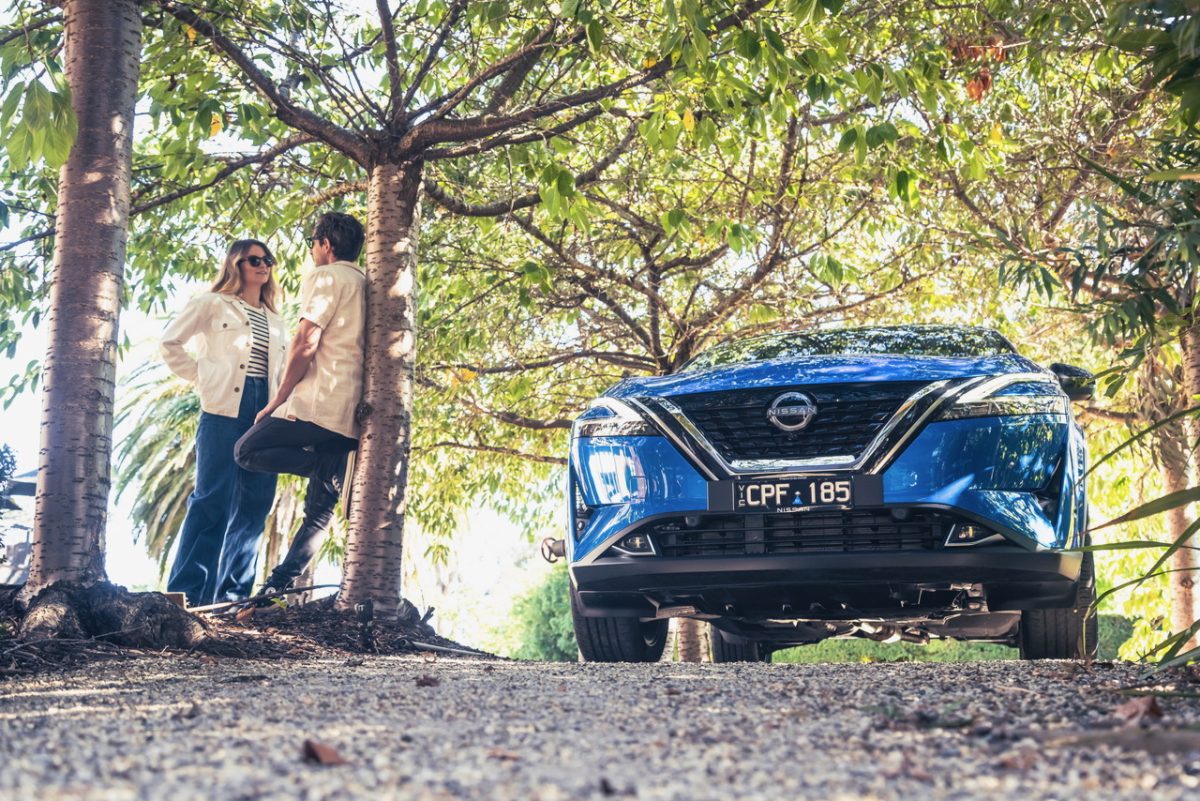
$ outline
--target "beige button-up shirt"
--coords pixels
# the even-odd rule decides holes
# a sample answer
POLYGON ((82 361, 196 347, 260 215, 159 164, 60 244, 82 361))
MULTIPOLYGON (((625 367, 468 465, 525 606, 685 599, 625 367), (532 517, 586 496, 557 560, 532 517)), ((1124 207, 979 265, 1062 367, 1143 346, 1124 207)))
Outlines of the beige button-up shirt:
MULTIPOLYGON (((249 365, 253 339, 251 323, 237 297, 222 293, 206 292, 191 299, 177 317, 168 326, 160 343, 160 351, 167 366, 178 376, 196 385, 203 412, 237 418, 249 365), (195 355, 189 353, 188 346, 194 347, 195 355)), ((288 338, 286 327, 280 318, 264 306, 262 310, 267 318, 269 327, 268 376, 269 398, 277 389, 283 373, 288 338)))
POLYGON ((360 430, 354 415, 362 393, 365 332, 365 274, 355 265, 344 260, 310 268, 301 281, 300 316, 323 329, 315 355, 306 372, 289 397, 272 415, 280 418, 307 421, 350 438, 357 438, 360 430))

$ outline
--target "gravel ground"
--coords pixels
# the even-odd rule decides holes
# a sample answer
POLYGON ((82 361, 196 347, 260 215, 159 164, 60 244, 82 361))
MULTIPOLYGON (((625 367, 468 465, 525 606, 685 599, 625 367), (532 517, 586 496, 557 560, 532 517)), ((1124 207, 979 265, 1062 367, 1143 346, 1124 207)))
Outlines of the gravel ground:
MULTIPOLYGON (((1116 708, 1130 699, 1116 692, 1136 680, 1134 666, 1100 664, 1088 671, 1067 663, 799 665, 573 665, 391 657, 273 662, 177 657, 105 662, 75 672, 0 682, 0 799, 205 799, 517 799, 533 801, 621 796, 642 799, 891 799, 971 797, 1037 799, 1200 798, 1200 698, 1160 697, 1162 717, 1119 730, 1116 708), (302 757, 309 737, 333 748, 348 764, 313 764, 302 757)), ((1174 689, 1195 696, 1200 686, 1187 683, 1174 689)))

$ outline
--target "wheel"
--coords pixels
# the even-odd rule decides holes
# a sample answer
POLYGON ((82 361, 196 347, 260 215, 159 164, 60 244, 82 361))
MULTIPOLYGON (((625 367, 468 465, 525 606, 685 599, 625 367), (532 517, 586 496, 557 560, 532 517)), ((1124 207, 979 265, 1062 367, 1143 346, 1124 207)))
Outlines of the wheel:
POLYGON ((572 620, 577 642, 583 662, 657 662, 663 654, 666 642, 669 621, 665 619, 644 621, 637 618, 623 617, 585 617, 582 613, 575 588, 570 587, 572 620))
POLYGON ((1088 551, 1083 558, 1074 607, 1022 611, 1019 633, 1020 658, 1027 660, 1048 659, 1094 659, 1097 653, 1098 639, 1098 622, 1094 605, 1096 598, 1093 555, 1088 551))
POLYGON ((745 638, 741 638, 726 634, 710 623, 709 628, 709 637, 711 654, 713 663, 754 662, 771 662, 771 651, 761 642, 745 638))

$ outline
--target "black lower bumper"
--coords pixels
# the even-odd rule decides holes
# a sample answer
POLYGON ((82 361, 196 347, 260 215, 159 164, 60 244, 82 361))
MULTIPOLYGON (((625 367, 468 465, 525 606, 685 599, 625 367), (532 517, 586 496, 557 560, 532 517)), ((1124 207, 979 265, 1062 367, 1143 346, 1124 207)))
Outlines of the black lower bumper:
POLYGON ((835 617, 837 609, 874 609, 883 604, 912 607, 913 599, 958 585, 983 585, 988 608, 994 611, 1071 606, 1083 556, 1077 552, 1029 552, 1016 547, 994 546, 974 549, 923 551, 673 558, 655 557, 606 557, 587 564, 572 565, 571 572, 584 614, 603 616, 652 616, 661 606, 690 605, 707 614, 725 614, 736 608, 741 615, 789 608, 796 611, 816 609, 835 617))

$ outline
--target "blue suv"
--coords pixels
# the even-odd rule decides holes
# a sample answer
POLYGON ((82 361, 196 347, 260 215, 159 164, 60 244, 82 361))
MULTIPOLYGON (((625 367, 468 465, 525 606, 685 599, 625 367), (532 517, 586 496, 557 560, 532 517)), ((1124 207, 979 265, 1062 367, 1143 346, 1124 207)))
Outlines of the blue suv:
POLYGON ((569 561, 573 621, 581 653, 587 661, 656 661, 663 652, 670 617, 707 620, 713 661, 768 661, 773 650, 840 636, 926 643, 931 637, 1018 644, 1024 658, 1084 658, 1095 652, 1094 580, 1090 553, 1081 550, 1086 533, 1085 442, 1068 403, 1092 396, 1095 382, 1089 372, 1062 363, 1040 368, 991 329, 947 326, 899 326, 784 333, 728 342, 702 354, 671 376, 624 379, 595 401, 573 424, 568 479, 570 522, 565 543, 552 543, 569 561))

